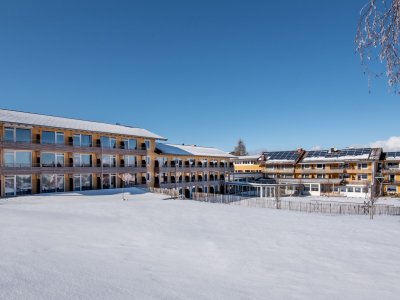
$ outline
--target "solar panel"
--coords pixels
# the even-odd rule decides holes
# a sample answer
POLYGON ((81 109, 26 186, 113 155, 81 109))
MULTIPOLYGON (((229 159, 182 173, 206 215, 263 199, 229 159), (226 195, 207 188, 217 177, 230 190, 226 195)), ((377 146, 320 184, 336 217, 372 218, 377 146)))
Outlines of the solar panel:
POLYGON ((333 152, 329 152, 328 150, 319 150, 311 151, 307 152, 307 157, 310 158, 336 158, 348 156, 359 156, 363 155, 368 154, 371 152, 371 148, 359 148, 357 149, 344 149, 333 152))
POLYGON ((296 152, 298 151, 279 151, 277 152, 271 152, 267 153, 268 160, 295 160, 299 157, 299 153, 296 152))
POLYGON ((400 152, 387 152, 387 156, 386 154, 387 158, 391 157, 389 158, 400 158, 400 152))

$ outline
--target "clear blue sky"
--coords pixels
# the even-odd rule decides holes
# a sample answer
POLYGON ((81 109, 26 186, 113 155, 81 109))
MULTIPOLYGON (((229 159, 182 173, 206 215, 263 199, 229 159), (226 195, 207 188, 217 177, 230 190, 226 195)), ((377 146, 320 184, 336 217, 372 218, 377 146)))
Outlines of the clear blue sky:
POLYGON ((358 58, 355 53, 354 38, 360 9, 367 0, 219 1, 173 1, 72 1, 6 0, 0 2, 0 107, 5 108, 144 127, 168 138, 170 142, 215 146, 230 151, 241 137, 249 150, 268 149, 281 149, 360 145, 398 135, 399 129, 400 96, 392 95, 386 86, 386 79, 373 80, 371 95, 358 58))

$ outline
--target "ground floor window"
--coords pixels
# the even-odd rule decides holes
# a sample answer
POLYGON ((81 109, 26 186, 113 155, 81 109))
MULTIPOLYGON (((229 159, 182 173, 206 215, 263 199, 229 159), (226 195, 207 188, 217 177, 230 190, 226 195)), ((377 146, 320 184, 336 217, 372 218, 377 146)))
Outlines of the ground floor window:
POLYGON ((92 188, 92 175, 90 174, 77 174, 79 175, 74 175, 73 183, 74 187, 74 191, 78 191, 91 190, 92 188))
POLYGON ((30 175, 18 175, 14 176, 6 176, 5 179, 5 195, 8 196, 22 195, 31 194, 32 192, 32 176, 30 175))
POLYGON ((64 175, 61 175, 49 174, 47 175, 42 175, 41 178, 41 192, 44 193, 64 192, 65 190, 64 175))
POLYGON ((116 174, 103 174, 102 183, 102 188, 105 189, 112 189, 116 188, 116 174))
POLYGON ((389 186, 391 185, 387 186, 387 192, 390 193, 396 193, 397 191, 397 187, 395 186, 389 186))

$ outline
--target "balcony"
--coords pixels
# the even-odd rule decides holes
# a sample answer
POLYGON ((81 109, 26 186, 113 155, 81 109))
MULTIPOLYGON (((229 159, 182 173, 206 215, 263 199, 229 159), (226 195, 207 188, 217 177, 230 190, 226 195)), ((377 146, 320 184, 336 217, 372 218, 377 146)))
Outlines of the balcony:
POLYGON ((164 173, 171 172, 202 172, 206 171, 225 172, 232 172, 234 171, 233 167, 226 166, 228 167, 213 166, 207 165, 209 166, 190 165, 186 166, 186 165, 163 165, 159 166, 155 166, 155 172, 166 172, 164 173))
POLYGON ((293 174, 295 169, 293 168, 288 168, 272 169, 266 168, 265 171, 265 173, 270 174, 293 174))
POLYGON ((41 164, 34 163, 31 165, 26 165, 14 164, 0 165, 0 172, 5 175, 13 175, 36 174, 64 174, 69 173, 73 174, 86 173, 143 173, 147 172, 147 168, 142 166, 115 166, 117 167, 110 166, 92 165, 82 166, 78 166, 71 164, 58 165, 54 164, 43 165, 41 164))
POLYGON ((400 168, 392 167, 386 167, 382 170, 382 174, 400 174, 400 168))
POLYGON ((114 148, 110 148, 100 147, 102 146, 97 144, 93 144, 90 146, 74 146, 73 143, 57 144, 41 144, 39 140, 34 140, 30 143, 16 142, 12 142, 0 140, 0 148, 6 149, 21 150, 45 151, 64 152, 94 153, 99 154, 104 154, 143 155, 143 156, 147 155, 147 151, 145 147, 139 147, 136 149, 125 149, 122 145, 118 145, 114 148))
POLYGON ((314 168, 304 169, 300 168, 295 170, 296 174, 338 174, 345 173, 345 169, 341 168, 328 168, 322 169, 314 168))

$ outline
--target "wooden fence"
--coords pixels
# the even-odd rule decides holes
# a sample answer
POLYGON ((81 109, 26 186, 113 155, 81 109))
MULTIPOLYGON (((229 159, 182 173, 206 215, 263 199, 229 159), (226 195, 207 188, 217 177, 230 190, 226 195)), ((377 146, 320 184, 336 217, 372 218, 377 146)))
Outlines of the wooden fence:
MULTIPOLYGON (((253 207, 279 209, 297 211, 311 213, 336 214, 361 215, 369 214, 370 207, 362 203, 345 202, 325 201, 307 201, 284 199, 252 198, 235 195, 209 194, 203 193, 193 193, 191 200, 204 202, 253 207)), ((373 215, 393 215, 400 216, 400 206, 380 204, 375 204, 373 207, 373 215)))

